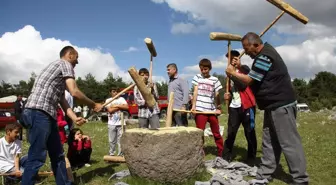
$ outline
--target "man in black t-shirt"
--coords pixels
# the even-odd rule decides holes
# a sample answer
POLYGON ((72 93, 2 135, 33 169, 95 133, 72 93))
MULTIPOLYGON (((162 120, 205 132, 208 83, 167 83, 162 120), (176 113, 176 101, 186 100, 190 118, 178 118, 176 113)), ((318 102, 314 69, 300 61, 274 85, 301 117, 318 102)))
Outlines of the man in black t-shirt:
MULTIPOLYGON (((291 83, 291 79, 288 72, 287 67, 278 52, 268 43, 264 44, 257 34, 249 32, 242 39, 242 45, 247 55, 254 59, 251 69, 248 75, 237 73, 231 65, 225 70, 229 77, 240 81, 250 86, 255 96, 259 109, 264 110, 264 118, 262 148, 263 155, 261 161, 263 161, 258 170, 256 178, 249 183, 257 184, 267 184, 280 161, 281 152, 283 152, 287 162, 293 181, 294 185, 308 184, 309 180, 306 170, 306 160, 300 136, 297 130, 296 121, 296 115, 297 113, 295 92, 291 83)), ((236 56, 234 60, 240 60, 236 56)))

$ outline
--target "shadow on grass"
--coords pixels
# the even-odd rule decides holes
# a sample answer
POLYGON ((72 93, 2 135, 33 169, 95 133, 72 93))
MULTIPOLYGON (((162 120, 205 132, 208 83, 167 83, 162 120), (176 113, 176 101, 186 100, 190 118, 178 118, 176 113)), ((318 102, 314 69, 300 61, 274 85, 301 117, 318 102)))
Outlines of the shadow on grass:
POLYGON ((291 175, 285 172, 281 164, 279 164, 276 170, 273 175, 272 175, 274 179, 277 179, 288 184, 291 182, 292 182, 292 178, 291 175))
POLYGON ((215 146, 207 145, 205 146, 204 147, 204 151, 206 155, 211 154, 215 156, 217 156, 217 147, 215 146))
POLYGON ((85 173, 75 177, 75 183, 78 184, 84 184, 89 182, 93 179, 98 176, 105 176, 107 174, 109 175, 115 173, 115 170, 112 168, 118 166, 118 164, 109 164, 108 166, 97 168, 91 171, 85 172, 85 173))

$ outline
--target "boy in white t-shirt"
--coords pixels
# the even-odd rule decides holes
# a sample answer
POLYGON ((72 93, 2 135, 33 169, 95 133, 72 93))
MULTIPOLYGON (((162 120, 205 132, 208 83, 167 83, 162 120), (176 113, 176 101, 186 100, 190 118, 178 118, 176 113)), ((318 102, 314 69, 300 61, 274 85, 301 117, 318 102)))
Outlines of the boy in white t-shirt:
POLYGON ((6 177, 5 181, 12 180, 18 180, 21 178, 27 156, 25 156, 20 159, 20 156, 22 152, 21 149, 22 144, 20 140, 18 139, 22 128, 20 124, 18 123, 12 123, 6 125, 5 130, 6 135, 0 139, 0 174, 6 173, 12 175, 6 177))
POLYGON ((220 133, 220 128, 218 119, 217 115, 221 113, 221 107, 220 102, 219 91, 223 88, 218 78, 210 75, 210 72, 212 68, 211 61, 207 59, 203 59, 199 62, 199 66, 201 74, 198 74, 193 78, 192 83, 194 86, 193 103, 192 107, 192 111, 205 112, 214 112, 214 114, 196 114, 195 117, 196 127, 200 129, 205 130, 206 124, 208 122, 210 123, 210 127, 213 134, 214 138, 217 148, 217 152, 218 152, 217 156, 222 157, 223 147, 223 139, 220 133))
MULTIPOLYGON (((118 98, 114 100, 109 104, 106 106, 108 113, 108 132, 110 148, 109 153, 110 156, 114 156, 116 143, 118 146, 118 156, 122 155, 120 143, 120 139, 122 134, 122 129, 121 124, 125 124, 121 122, 121 116, 120 116, 123 110, 128 110, 129 107, 126 101, 123 97, 118 97, 118 98)), ((106 102, 110 100, 112 97, 116 96, 118 92, 118 88, 113 88, 110 90, 111 98, 107 99, 106 102)))

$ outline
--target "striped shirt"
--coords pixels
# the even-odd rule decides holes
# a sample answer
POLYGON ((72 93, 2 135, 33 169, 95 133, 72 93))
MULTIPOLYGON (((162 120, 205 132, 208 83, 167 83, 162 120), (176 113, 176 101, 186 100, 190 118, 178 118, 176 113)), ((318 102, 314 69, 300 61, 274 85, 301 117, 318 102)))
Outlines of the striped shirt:
POLYGON ((64 94, 66 85, 64 80, 67 78, 75 78, 74 71, 72 65, 68 62, 60 59, 51 63, 45 68, 44 68, 40 74, 36 79, 30 95, 27 100, 25 108, 37 109, 45 111, 47 113, 56 120, 56 111, 57 107, 62 95, 64 94))
MULTIPOLYGON (((148 108, 150 107, 145 106, 145 101, 142 95, 137 86, 135 86, 134 89, 134 98, 135 102, 138 106, 138 117, 141 118, 149 118, 153 116, 151 115, 159 114, 160 112, 160 110, 157 101, 153 108, 148 108)), ((154 96, 155 99, 157 100, 159 96, 158 93, 157 87, 155 83, 154 84, 154 92, 152 92, 154 96)), ((148 84, 147 87, 149 88, 148 84)))
POLYGON ((248 76, 260 82, 264 77, 270 69, 272 65, 272 63, 270 59, 267 56, 263 55, 259 55, 255 60, 252 66, 252 68, 249 73, 248 76))
POLYGON ((217 77, 211 76, 209 78, 205 78, 200 74, 198 74, 193 78, 192 83, 194 86, 198 86, 197 96, 196 103, 196 111, 202 111, 200 112, 210 111, 214 111, 216 110, 215 101, 215 97, 217 92, 222 89, 222 86, 220 82, 217 77))

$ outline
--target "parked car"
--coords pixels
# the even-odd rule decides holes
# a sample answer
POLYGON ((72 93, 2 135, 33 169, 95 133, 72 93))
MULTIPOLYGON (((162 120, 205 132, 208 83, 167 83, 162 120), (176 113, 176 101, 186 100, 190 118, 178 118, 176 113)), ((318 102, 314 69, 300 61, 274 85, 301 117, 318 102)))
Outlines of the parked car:
POLYGON ((309 106, 305 103, 298 103, 297 106, 297 110, 300 112, 310 112, 309 106))
POLYGON ((14 112, 14 104, 13 102, 7 103, 7 102, 5 103, 1 102, 0 105, 0 128, 4 128, 7 124, 11 123, 16 122, 16 120, 14 112))

